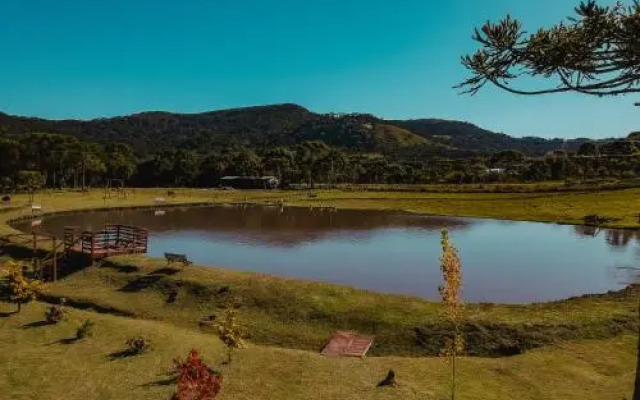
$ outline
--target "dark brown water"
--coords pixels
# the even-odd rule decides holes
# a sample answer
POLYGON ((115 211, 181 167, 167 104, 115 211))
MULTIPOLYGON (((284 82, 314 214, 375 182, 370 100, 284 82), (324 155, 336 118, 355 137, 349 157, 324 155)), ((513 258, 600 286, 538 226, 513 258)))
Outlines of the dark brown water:
MULTIPOLYGON (((44 218, 41 230, 61 236, 64 226, 75 225, 88 229, 101 229, 104 223, 125 223, 150 228, 150 256, 162 257, 164 252, 185 253, 198 264, 337 283, 376 291, 409 294, 432 298, 438 298, 437 286, 441 283, 439 264, 441 228, 448 228, 462 258, 464 278, 464 296, 468 301, 507 302, 528 302, 553 300, 589 293, 597 293, 623 288, 635 275, 634 268, 640 265, 640 231, 601 230, 574 226, 462 218, 430 217, 407 214, 369 211, 334 211, 292 207, 223 206, 211 207, 167 209, 162 216, 152 210, 96 212, 44 218)), ((15 227, 29 231, 29 221, 15 227)))

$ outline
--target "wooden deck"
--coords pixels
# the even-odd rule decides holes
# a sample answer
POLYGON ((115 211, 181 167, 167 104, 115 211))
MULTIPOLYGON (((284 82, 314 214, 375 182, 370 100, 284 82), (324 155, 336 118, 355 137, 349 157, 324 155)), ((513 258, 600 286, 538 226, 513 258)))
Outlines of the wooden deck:
POLYGON ((111 224, 106 224, 103 230, 97 231, 80 231, 80 227, 65 227, 64 238, 64 248, 66 253, 75 252, 81 253, 86 255, 92 260, 113 256, 127 254, 139 254, 147 252, 148 244, 148 230, 144 228, 129 225, 111 224))

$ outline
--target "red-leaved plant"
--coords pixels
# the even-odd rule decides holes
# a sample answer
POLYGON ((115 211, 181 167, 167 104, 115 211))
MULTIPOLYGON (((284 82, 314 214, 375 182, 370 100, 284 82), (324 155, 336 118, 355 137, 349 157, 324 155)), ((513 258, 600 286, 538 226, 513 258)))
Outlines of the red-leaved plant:
POLYGON ((210 369, 201 359, 197 350, 191 350, 184 361, 178 359, 174 360, 174 370, 177 380, 177 392, 172 396, 172 400, 209 400, 214 398, 220 392, 222 378, 220 374, 210 369))

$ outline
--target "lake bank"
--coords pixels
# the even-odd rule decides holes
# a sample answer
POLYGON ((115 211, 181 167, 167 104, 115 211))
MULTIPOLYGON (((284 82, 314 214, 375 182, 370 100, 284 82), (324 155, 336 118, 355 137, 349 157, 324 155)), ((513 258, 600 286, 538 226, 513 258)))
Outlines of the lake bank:
MULTIPOLYGON (((292 279, 285 279, 259 274, 208 267, 167 268, 165 260, 139 256, 111 258, 100 265, 83 269, 55 283, 48 284, 42 293, 50 299, 64 298, 79 307, 103 310, 144 319, 158 320, 196 329, 207 316, 216 314, 229 303, 237 304, 240 317, 248 324, 252 342, 313 351, 319 350, 328 336, 336 329, 347 329, 375 335, 376 339, 371 355, 433 356, 438 354, 448 334, 440 303, 427 301, 416 297, 380 294, 338 285, 292 279)), ((531 349, 569 340, 611 338, 622 332, 634 332, 637 326, 634 294, 628 290, 609 294, 589 296, 554 302, 525 305, 469 304, 466 315, 469 355, 494 356, 519 354, 531 349)))
MULTIPOLYGON (((569 297, 622 289, 632 281, 627 279, 625 267, 640 264, 640 231, 604 229, 582 226, 562 226, 555 224, 456 217, 427 216, 399 211, 357 210, 316 206, 256 205, 243 203, 206 206, 103 210, 40 217, 39 231, 63 237, 66 227, 73 226, 80 230, 100 230, 106 223, 144 227, 148 233, 147 256, 162 258, 166 252, 185 255, 199 266, 219 266, 230 270, 249 271, 275 276, 332 283, 383 293, 409 295, 439 301, 440 295, 437 288, 442 279, 439 267, 441 229, 448 229, 457 248, 464 268, 463 299, 468 302, 485 302, 518 304, 561 300, 569 297), (522 280, 527 282, 527 287, 521 287, 522 280)), ((31 231, 30 220, 12 224, 26 232, 31 231)))

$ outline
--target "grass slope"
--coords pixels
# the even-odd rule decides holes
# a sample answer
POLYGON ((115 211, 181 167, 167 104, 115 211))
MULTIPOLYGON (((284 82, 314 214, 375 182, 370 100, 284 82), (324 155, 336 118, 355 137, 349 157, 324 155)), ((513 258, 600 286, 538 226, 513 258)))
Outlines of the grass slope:
MULTIPOLYGON (((317 351, 335 329, 349 329, 376 335, 376 341, 370 355, 437 355, 450 331, 442 318, 441 304, 414 297, 380 294, 337 285, 271 277, 255 273, 231 271, 219 268, 188 267, 183 269, 166 268, 164 261, 137 256, 114 257, 100 266, 87 268, 45 288, 45 294, 54 298, 65 298, 78 306, 117 311, 126 315, 169 322, 198 330, 198 323, 208 315, 217 315, 229 302, 240 306, 239 315, 248 327, 253 342, 263 344, 317 351), (176 293, 175 301, 167 302, 172 292, 176 293)), ((580 298, 557 302, 527 305, 469 304, 467 311, 466 337, 469 355, 509 355, 565 340, 614 337, 622 332, 636 331, 635 297, 630 293, 580 298)))
MULTIPOLYGON (((174 389, 166 383, 174 357, 184 357, 191 347, 199 349, 205 361, 223 374, 223 388, 219 399, 250 400, 329 399, 447 399, 448 373, 446 362, 436 358, 403 358, 393 357, 357 359, 327 358, 308 352, 250 345, 247 349, 239 351, 230 365, 220 365, 225 356, 222 345, 214 336, 160 322, 139 320, 70 309, 67 320, 55 326, 38 326, 43 317, 45 306, 39 302, 24 306, 22 314, 6 316, 14 308, 5 303, 0 304, 0 398, 16 400, 48 400, 167 399, 174 389), (110 355, 124 349, 126 339, 141 335, 151 341, 153 348, 151 352, 139 356, 113 359, 110 355), (65 344, 63 340, 72 337, 78 324, 88 317, 95 322, 94 337, 71 344, 65 344), (397 388, 375 388, 389 368, 395 370, 399 383, 397 388)), ((582 341, 534 351, 521 356, 495 359, 464 358, 459 362, 458 398, 469 400, 574 400, 620 399, 632 392, 635 339, 629 336, 622 336, 605 341, 582 341)))

